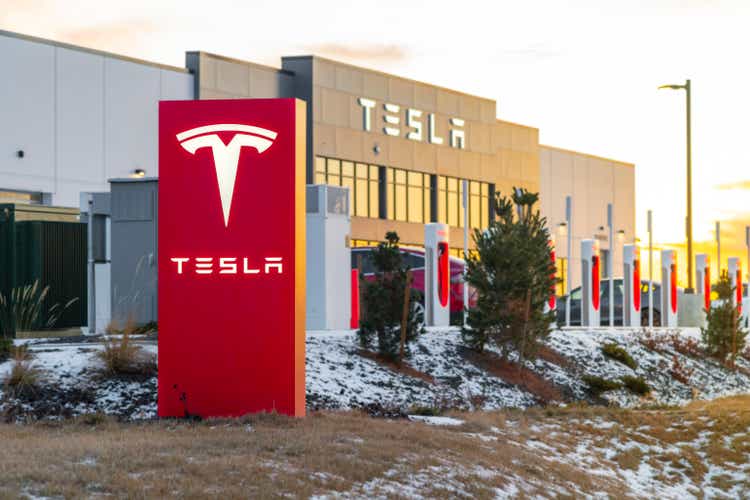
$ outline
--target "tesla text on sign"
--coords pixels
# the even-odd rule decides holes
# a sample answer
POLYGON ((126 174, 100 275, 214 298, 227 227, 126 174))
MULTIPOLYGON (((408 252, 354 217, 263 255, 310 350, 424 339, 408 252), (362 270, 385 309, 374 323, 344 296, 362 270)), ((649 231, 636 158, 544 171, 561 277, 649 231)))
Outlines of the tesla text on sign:
POLYGON ((159 367, 158 412, 160 417, 215 417, 236 416, 259 411, 273 411, 300 416, 305 412, 304 336, 305 312, 305 103, 294 99, 175 101, 159 103, 159 258, 159 367))

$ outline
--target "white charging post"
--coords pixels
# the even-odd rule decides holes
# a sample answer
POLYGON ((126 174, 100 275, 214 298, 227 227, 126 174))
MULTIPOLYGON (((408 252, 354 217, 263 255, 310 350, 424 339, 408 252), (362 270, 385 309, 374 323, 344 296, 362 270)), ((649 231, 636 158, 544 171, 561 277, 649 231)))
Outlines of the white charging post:
POLYGON ((702 296, 704 309, 706 310, 710 309, 711 298, 711 282, 710 259, 709 255, 704 253, 695 255, 695 263, 696 273, 695 277, 696 287, 696 293, 702 296))
POLYGON ((628 244, 623 247, 623 268, 624 284, 623 326, 632 327, 640 326, 641 322, 641 307, 640 250, 638 246, 634 244, 628 244))
POLYGON ((663 250, 661 254, 662 282, 661 280, 661 327, 677 327, 678 311, 677 280, 677 271, 676 250, 663 250))
POLYGON ((450 268, 449 245, 449 226, 441 223, 430 223, 425 225, 425 311, 426 315, 425 319, 427 326, 449 326, 450 322, 450 268))
POLYGON ((589 239, 583 239, 581 243, 582 269, 582 283, 581 314, 582 326, 595 327, 600 327, 600 255, 599 244, 597 240, 589 239))

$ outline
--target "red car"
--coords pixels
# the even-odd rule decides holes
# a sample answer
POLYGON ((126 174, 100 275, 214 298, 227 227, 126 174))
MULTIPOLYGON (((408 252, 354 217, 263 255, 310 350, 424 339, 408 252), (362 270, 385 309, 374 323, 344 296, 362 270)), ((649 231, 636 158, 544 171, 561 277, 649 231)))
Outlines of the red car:
MULTIPOLYGON (((425 254, 424 249, 407 247, 400 247, 406 266, 411 269, 413 276, 412 288, 424 293, 425 285, 425 254)), ((463 282, 464 260, 450 256, 450 312, 459 312, 463 311, 463 282)), ((352 262, 352 269, 356 269, 361 258, 362 274, 368 280, 374 279, 374 270, 371 255, 375 247, 356 247, 351 250, 352 262)), ((476 303, 476 295, 470 287, 469 294, 469 307, 473 307, 476 303)))

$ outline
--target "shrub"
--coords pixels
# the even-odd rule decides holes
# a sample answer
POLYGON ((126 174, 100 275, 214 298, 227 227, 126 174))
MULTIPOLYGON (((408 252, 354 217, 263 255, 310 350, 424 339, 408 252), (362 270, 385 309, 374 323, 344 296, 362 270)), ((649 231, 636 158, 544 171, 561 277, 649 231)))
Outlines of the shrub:
POLYGON ((604 355, 609 358, 619 362, 629 367, 634 370, 637 368, 637 364, 630 354, 623 348, 615 343, 609 343, 602 346, 601 350, 604 355))
POLYGON ((618 382, 613 380, 605 379, 601 377, 588 375, 584 375, 581 380, 586 383, 589 389, 593 394, 598 395, 604 392, 619 389, 623 386, 618 382))
POLYGON ((9 338, 0 337, 0 362, 7 360, 11 356, 11 352, 13 347, 13 339, 9 338))
POLYGON ((105 339, 103 343, 103 349, 95 355, 102 361, 104 374, 110 376, 153 376, 157 371, 156 361, 153 355, 144 352, 142 348, 132 342, 130 330, 125 329, 120 337, 110 337, 105 339))
POLYGON ((387 232, 385 242, 379 244, 372 254, 372 260, 375 270, 375 278, 372 282, 363 278, 360 283, 363 309, 357 336, 362 347, 369 348, 376 338, 378 351, 383 358, 401 363, 401 327, 404 311, 405 295, 409 292, 409 304, 404 341, 404 357, 410 356, 408 346, 423 330, 424 315, 420 310, 421 294, 410 287, 408 280, 409 273, 398 245, 400 237, 394 232, 387 232))
POLYGON ((11 397, 15 397, 28 399, 33 398, 38 394, 42 374, 40 370, 32 365, 30 362, 22 359, 15 359, 10 373, 5 380, 4 383, 6 390, 11 397))
POLYGON ((625 376, 621 378, 623 386, 633 393, 639 395, 644 396, 650 393, 652 388, 647 384, 643 378, 631 376, 625 376))
POLYGON ((518 353, 520 366, 527 359, 535 358, 555 319, 554 312, 545 312, 545 306, 555 285, 555 268, 552 262, 549 243, 550 237, 545 218, 534 207, 539 195, 523 190, 515 190, 512 198, 496 195, 493 217, 487 230, 474 230, 473 235, 477 251, 469 256, 467 263, 466 281, 477 291, 477 305, 468 311, 468 326, 462 329, 462 337, 467 346, 481 352, 490 341, 499 348, 504 357, 512 350, 518 353))
POLYGON ((678 355, 673 355, 672 365, 670 369, 670 373, 674 379, 684 384, 689 385, 689 379, 692 374, 694 370, 686 368, 679 360, 678 355))
POLYGON ((744 349, 747 331, 742 328, 738 316, 738 310, 732 303, 732 296, 735 290, 726 271, 722 271, 718 284, 713 286, 719 297, 717 306, 711 305, 710 309, 706 311, 706 326, 701 329, 702 340, 706 345, 708 354, 733 367, 737 353, 744 349))

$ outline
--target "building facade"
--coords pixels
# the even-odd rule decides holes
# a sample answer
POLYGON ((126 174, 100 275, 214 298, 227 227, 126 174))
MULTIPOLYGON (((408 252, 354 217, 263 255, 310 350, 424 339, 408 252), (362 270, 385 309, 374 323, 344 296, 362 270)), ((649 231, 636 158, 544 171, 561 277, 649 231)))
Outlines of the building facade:
POLYGON ((545 216, 556 243, 558 275, 563 280, 558 287, 558 295, 566 294, 566 274, 570 273, 572 288, 579 287, 581 279, 581 267, 580 254, 581 240, 593 238, 599 240, 602 263, 602 278, 607 277, 607 265, 611 259, 614 277, 623 276, 622 244, 635 242, 635 166, 631 164, 577 152, 546 146, 540 146, 540 192, 541 212, 545 216), (567 253, 567 239, 570 229, 566 225, 566 199, 569 195, 572 200, 572 242, 573 258, 569 259, 567 253), (612 204, 612 221, 614 242, 610 242, 607 213, 607 204, 612 204))
MULTIPOLYGON (((308 102, 307 183, 349 187, 352 245, 365 245, 382 240, 386 232, 396 230, 404 244, 421 246, 426 222, 445 222, 451 227, 450 244, 458 254, 463 246, 464 209, 462 203, 463 180, 468 182, 468 217, 470 229, 487 227, 495 193, 509 194, 515 186, 541 193, 541 212, 548 218, 552 232, 557 235, 561 276, 570 272, 575 287, 580 282, 578 258, 581 238, 606 236, 606 204, 613 203, 615 227, 626 241, 634 240, 635 194, 633 165, 540 145, 538 128, 498 120, 496 101, 315 56, 282 57, 280 69, 203 52, 186 52, 186 68, 177 68, 0 31, 0 50, 9 78, 0 79, 0 201, 23 202, 78 207, 80 192, 109 191, 108 179, 138 176, 158 177, 158 100, 297 97, 308 102), (573 255, 568 258, 560 234, 568 194, 574 198, 573 255)), ((614 275, 620 275, 621 256, 614 252, 614 275)))
POLYGON ((109 191, 108 179, 136 175, 157 175, 158 100, 167 99, 193 99, 193 76, 185 68, 175 68, 12 33, 0 31, 0 55, 3 61, 3 76, 0 80, 0 200, 78 207, 80 191, 109 191))
POLYGON ((281 70, 201 52, 187 54, 187 65, 196 77, 196 97, 202 99, 264 97, 298 97, 308 101, 311 112, 308 116, 308 183, 324 183, 349 187, 352 222, 352 239, 355 245, 382 240, 386 231, 396 230, 405 244, 422 245, 425 222, 444 222, 451 226, 451 240, 456 251, 462 247, 463 234, 462 180, 469 181, 469 227, 484 228, 489 222, 491 201, 497 191, 509 193, 513 186, 538 191, 540 184, 538 129, 498 120, 495 101, 314 56, 283 57, 281 70))

